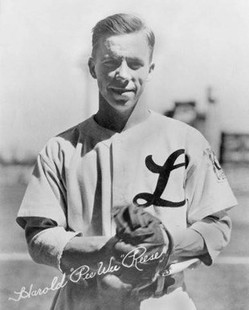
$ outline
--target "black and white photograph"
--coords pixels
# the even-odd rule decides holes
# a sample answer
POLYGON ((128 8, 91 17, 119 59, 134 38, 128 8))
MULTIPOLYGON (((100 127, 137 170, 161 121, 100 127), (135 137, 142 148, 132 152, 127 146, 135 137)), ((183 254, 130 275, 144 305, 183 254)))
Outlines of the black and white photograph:
POLYGON ((0 309, 12 310, 208 310, 247 310, 249 306, 249 25, 249 2, 245 0, 72 0, 1 0, 0 5, 0 229, 0 309))

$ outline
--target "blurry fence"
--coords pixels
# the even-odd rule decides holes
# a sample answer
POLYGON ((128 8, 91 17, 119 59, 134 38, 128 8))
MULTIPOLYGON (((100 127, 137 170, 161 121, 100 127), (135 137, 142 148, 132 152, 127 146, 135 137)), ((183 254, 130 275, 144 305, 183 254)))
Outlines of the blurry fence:
POLYGON ((237 163, 241 164, 245 163, 249 164, 249 134, 243 133, 227 133, 223 132, 221 136, 221 144, 220 159, 221 163, 237 163))

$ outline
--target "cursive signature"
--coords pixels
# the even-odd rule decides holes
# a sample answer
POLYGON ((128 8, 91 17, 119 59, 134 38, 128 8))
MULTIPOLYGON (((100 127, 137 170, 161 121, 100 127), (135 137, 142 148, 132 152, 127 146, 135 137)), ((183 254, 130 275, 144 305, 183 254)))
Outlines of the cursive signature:
POLYGON ((117 264, 116 265, 114 257, 111 257, 107 265, 102 261, 98 263, 98 267, 96 271, 91 270, 88 265, 83 265, 75 269, 72 269, 70 275, 63 274, 62 278, 60 281, 57 276, 54 277, 49 287, 34 289, 34 285, 32 283, 27 289, 24 285, 19 291, 13 291, 17 298, 10 297, 7 299, 17 302, 23 299, 30 299, 28 298, 44 295, 51 291, 55 291, 62 288, 66 286, 69 281, 76 283, 80 282, 82 280, 87 280, 92 279, 97 276, 101 276, 119 271, 122 266, 126 268, 131 268, 133 267, 140 271, 144 271, 140 267, 140 265, 147 264, 152 261, 160 259, 163 253, 156 252, 150 255, 146 255, 146 248, 142 246, 139 246, 122 257, 121 263, 117 264))
POLYGON ((22 299, 28 299, 32 297, 44 295, 48 293, 50 291, 55 291, 65 286, 69 282, 64 280, 66 276, 67 275, 63 274, 62 279, 59 281, 57 276, 54 277, 50 285, 51 286, 46 287, 42 289, 41 288, 35 289, 33 284, 30 285, 28 289, 24 286, 19 290, 21 291, 14 291, 14 295, 15 293, 17 296, 17 298, 15 298, 9 297, 8 299, 16 302, 20 301, 22 299))
POLYGON ((138 247, 126 254, 121 263, 123 267, 130 268, 135 267, 137 270, 142 271, 144 270, 140 268, 139 268, 138 264, 146 264, 149 262, 160 259, 164 252, 158 253, 160 252, 156 252, 153 254, 149 255, 145 255, 146 251, 146 248, 142 246, 140 246, 138 247))

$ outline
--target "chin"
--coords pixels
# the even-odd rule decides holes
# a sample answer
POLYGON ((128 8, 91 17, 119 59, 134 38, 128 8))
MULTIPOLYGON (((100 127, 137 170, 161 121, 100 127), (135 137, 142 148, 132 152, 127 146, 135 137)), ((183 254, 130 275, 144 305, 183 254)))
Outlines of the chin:
POLYGON ((136 106, 136 102, 134 97, 122 96, 104 96, 102 95, 103 100, 104 98, 105 105, 107 105, 116 111, 121 113, 124 112, 131 111, 136 106))
POLYGON ((124 100, 121 100, 113 102, 110 104, 115 110, 121 111, 125 111, 133 109, 135 105, 135 103, 133 102, 128 101, 124 100))

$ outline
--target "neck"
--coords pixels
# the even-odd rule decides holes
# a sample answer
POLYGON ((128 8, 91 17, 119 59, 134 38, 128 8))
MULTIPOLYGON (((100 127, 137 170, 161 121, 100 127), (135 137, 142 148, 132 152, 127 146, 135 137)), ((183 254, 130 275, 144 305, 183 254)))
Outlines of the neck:
POLYGON ((106 102, 104 98, 100 94, 99 103, 99 109, 96 115, 95 114, 95 119, 99 125, 103 127, 116 132, 120 132, 133 126, 139 123, 144 120, 148 117, 150 112, 145 105, 138 101, 134 108, 123 111, 116 110, 110 105, 106 102))

